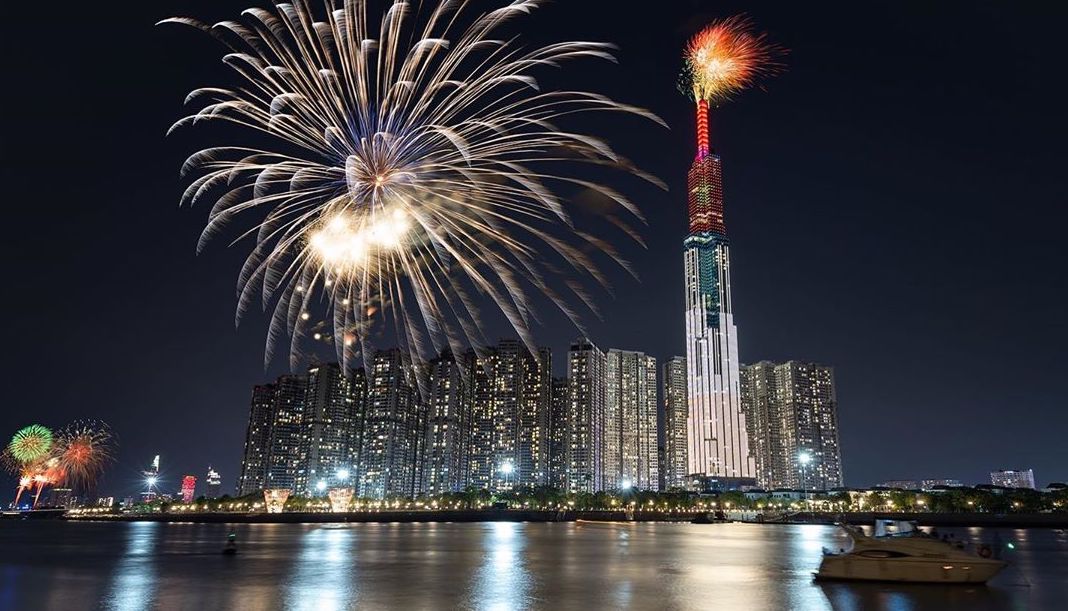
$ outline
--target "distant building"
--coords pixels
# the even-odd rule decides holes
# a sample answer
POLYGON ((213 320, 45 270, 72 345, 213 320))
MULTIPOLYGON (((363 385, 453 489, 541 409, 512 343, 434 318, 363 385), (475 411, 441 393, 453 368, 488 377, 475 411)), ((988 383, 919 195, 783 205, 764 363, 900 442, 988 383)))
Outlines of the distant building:
POLYGON ((473 364, 456 359, 449 350, 429 363, 428 380, 428 395, 425 462, 423 473, 424 482, 423 491, 432 495, 463 490, 468 480, 468 455, 471 412, 470 390, 464 374, 473 364))
POLYGON ((664 461, 661 466, 665 489, 688 487, 687 428, 687 420, 689 413, 687 390, 687 367, 685 358, 676 356, 663 363, 661 379, 662 383, 663 419, 662 431, 664 443, 664 461))
POLYGON ((149 468, 142 472, 144 479, 145 490, 141 494, 141 501, 147 503, 156 500, 159 496, 157 487, 159 483, 160 463, 160 455, 156 454, 154 457, 149 468))
POLYGON ((115 504, 115 498, 110 496, 108 497, 102 497, 98 498, 96 505, 98 507, 112 508, 115 504))
POLYGON ((426 419, 424 407, 413 384, 413 375, 400 350, 387 350, 376 353, 373 358, 368 388, 367 408, 360 456, 358 492, 361 496, 380 499, 395 496, 413 497, 422 488, 422 452, 425 442, 424 428, 426 419))
POLYGON ((75 499, 72 494, 72 489, 61 487, 59 488, 52 488, 50 494, 49 506, 55 508, 70 508, 74 507, 75 499))
POLYGON ((210 499, 214 499, 221 496, 221 475, 210 466, 209 466, 206 478, 206 498, 210 499))
POLYGON ((881 487, 908 490, 930 490, 939 487, 960 487, 964 485, 959 480, 953 479, 935 479, 911 480, 890 480, 880 484, 881 487))
POLYGON ((552 384, 552 393, 549 420, 549 464, 548 485, 559 490, 566 490, 567 484, 568 412, 569 414, 568 383, 566 378, 554 378, 552 384))
POLYGON ((992 471, 990 475, 992 485, 1010 488, 1019 488, 1036 489, 1033 471, 1031 468, 1025 470, 1002 470, 992 471))
POLYGON ((749 444, 756 462, 757 483, 764 488, 784 488, 825 490, 842 486, 843 481, 838 429, 837 403, 833 368, 797 360, 778 364, 764 361, 741 368, 742 401, 747 420, 750 437, 749 444))
POLYGON ((619 489, 631 487, 644 490, 659 490, 659 460, 657 450, 657 372, 656 359, 639 352, 612 349, 606 355, 605 382, 605 410, 603 439, 604 475, 603 486, 607 489, 619 489))
POLYGON ((187 504, 192 503, 195 497, 196 477, 192 475, 185 475, 182 479, 180 494, 182 501, 187 504))
POLYGON ((567 486, 569 492, 596 492, 604 489, 603 445, 606 379, 606 354, 586 338, 575 341, 570 348, 567 362, 569 413, 568 419, 567 486))

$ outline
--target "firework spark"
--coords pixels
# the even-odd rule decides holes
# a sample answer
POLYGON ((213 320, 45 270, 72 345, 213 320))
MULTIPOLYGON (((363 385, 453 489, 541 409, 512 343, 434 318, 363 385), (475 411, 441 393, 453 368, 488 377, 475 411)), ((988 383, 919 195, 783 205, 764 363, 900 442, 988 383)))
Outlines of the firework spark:
POLYGON ((650 113, 592 92, 544 89, 534 73, 573 59, 612 59, 610 44, 566 41, 529 51, 516 46, 511 34, 496 38, 500 26, 537 8, 540 0, 514 0, 499 9, 468 17, 465 2, 415 3, 394 1, 376 24, 369 16, 368 0, 325 0, 326 10, 318 13, 304 0, 290 3, 244 11, 242 22, 226 21, 212 26, 184 17, 164 21, 198 27, 226 43, 233 51, 223 59, 244 81, 240 88, 207 87, 193 91, 186 100, 203 103, 197 112, 178 121, 172 129, 207 120, 225 120, 258 132, 253 146, 219 146, 194 153, 183 166, 183 174, 199 173, 184 192, 183 202, 214 202, 200 246, 240 213, 255 217, 245 235, 257 241, 238 279, 238 319, 258 299, 271 314, 266 359, 288 334, 291 365, 299 363, 299 341, 313 330, 319 340, 328 337, 343 363, 361 352, 366 361, 372 336, 389 326, 413 357, 442 349, 486 345, 474 298, 488 296, 530 348, 534 294, 548 297, 581 329, 581 319, 569 304, 576 300, 593 309, 586 280, 608 287, 595 259, 598 251, 626 266, 612 246, 578 226, 575 207, 562 191, 586 190, 598 193, 632 218, 642 219, 637 208, 620 192, 570 173, 576 162, 618 168, 662 187, 659 181, 634 167, 601 139, 566 129, 565 123, 592 111, 633 114, 663 123, 650 113), (315 326, 325 319, 333 331, 325 333, 315 326))
POLYGON ((7 452, 17 465, 27 465, 41 460, 48 456, 53 446, 53 435, 51 430, 43 426, 35 424, 20 429, 13 437, 7 447, 7 452))
POLYGON ((697 102, 703 100, 714 104, 725 100, 751 86, 758 77, 775 72, 778 68, 775 58, 782 50, 768 42, 765 33, 752 33, 752 24, 744 16, 737 16, 711 23, 691 39, 685 51, 685 66, 680 87, 697 102))
POLYGON ((70 486, 91 486, 106 465, 112 461, 112 444, 113 436, 107 424, 94 421, 79 421, 69 426, 60 433, 53 455, 57 463, 54 468, 54 478, 70 486))

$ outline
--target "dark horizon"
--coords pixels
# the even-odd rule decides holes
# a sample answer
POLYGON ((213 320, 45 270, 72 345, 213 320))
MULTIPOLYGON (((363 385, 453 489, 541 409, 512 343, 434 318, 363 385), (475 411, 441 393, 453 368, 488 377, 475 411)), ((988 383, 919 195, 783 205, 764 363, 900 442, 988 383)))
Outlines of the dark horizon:
MULTIPOLYGON (((625 245, 642 281, 607 266, 615 293, 595 292, 604 320, 585 315, 590 338, 601 347, 644 351, 661 361, 684 352, 682 240, 686 233, 685 178, 695 150, 693 105, 674 89, 683 44, 705 21, 744 12, 774 41, 789 49, 785 72, 712 112, 712 141, 723 160, 726 223, 731 242, 734 309, 744 361, 806 359, 836 367, 845 484, 858 487, 893 479, 948 478, 983 484, 995 468, 1034 468, 1038 485, 1068 480, 1068 409, 1055 372, 1068 368, 1068 326, 1063 319, 1068 258, 1060 228, 1065 224, 1063 84, 1057 29, 1068 9, 991 3, 806 6, 682 0, 639 13, 605 0, 545 5, 521 28, 530 43, 584 38, 617 43, 619 65, 577 61, 563 72, 616 99, 649 108, 667 121, 670 131, 636 121, 598 122, 591 128, 671 188, 632 190, 647 218, 646 248, 625 245)), ((194 251, 208 208, 178 208, 180 162, 197 148, 223 141, 218 128, 186 130, 165 139, 165 130, 183 114, 182 99, 194 87, 237 83, 219 62, 224 47, 190 28, 153 26, 165 17, 232 18, 254 2, 166 0, 148 5, 76 5, 48 16, 46 35, 39 27, 13 28, 4 41, 5 66, 19 95, 5 97, 2 155, 9 214, 5 259, 11 295, 3 307, 15 338, 4 358, 6 371, 46 371, 14 386, 0 421, 0 436, 34 422, 57 428, 77 418, 105 419, 120 437, 119 457, 99 491, 119 496, 140 490, 140 470, 161 453, 166 489, 177 489, 184 474, 196 475, 200 491, 209 463, 222 473, 224 492, 236 484, 251 389, 287 370, 284 357, 263 368, 265 320, 253 314, 234 329, 234 286, 248 245, 215 241, 198 257, 194 251)), ((558 375, 569 343, 580 333, 559 312, 547 311, 535 338, 554 352, 558 375)), ((490 320, 488 338, 512 336, 498 322, 490 320)), ((19 4, 13 24, 40 19, 19 4)))

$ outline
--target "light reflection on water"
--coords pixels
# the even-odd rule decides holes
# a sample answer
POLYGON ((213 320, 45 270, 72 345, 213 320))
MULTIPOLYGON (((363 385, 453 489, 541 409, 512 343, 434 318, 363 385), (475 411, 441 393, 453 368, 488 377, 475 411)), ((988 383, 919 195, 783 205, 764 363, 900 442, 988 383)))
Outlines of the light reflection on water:
POLYGON ((136 522, 128 525, 125 549, 112 574, 111 581, 111 588, 102 606, 115 611, 137 611, 149 608, 155 597, 157 584, 157 569, 156 560, 153 556, 156 546, 158 532, 162 525, 154 522, 136 522))
POLYGON ((356 546, 352 531, 347 528, 315 528, 304 533, 300 540, 300 551, 290 578, 286 585, 286 596, 287 608, 299 610, 338 611, 350 608, 354 599, 353 593, 359 580, 352 577, 351 553, 356 546))
MULTIPOLYGON (((819 526, 648 524, 456 524, 248 525, 32 523, 0 524, 0 609, 62 609, 101 608, 125 611, 148 609, 253 609, 257 610, 430 609, 659 609, 684 611, 700 609, 811 609, 913 611, 928 609, 1058 609, 1068 595, 1068 534, 1057 530, 1001 531, 998 536, 1017 545, 1007 557, 1014 564, 988 587, 816 584, 811 580, 823 547, 837 549, 845 539, 835 528, 819 526), (226 558, 220 550, 230 528, 237 530, 240 553, 226 558)), ((958 530, 957 537, 990 540, 995 535, 989 529, 958 530)))

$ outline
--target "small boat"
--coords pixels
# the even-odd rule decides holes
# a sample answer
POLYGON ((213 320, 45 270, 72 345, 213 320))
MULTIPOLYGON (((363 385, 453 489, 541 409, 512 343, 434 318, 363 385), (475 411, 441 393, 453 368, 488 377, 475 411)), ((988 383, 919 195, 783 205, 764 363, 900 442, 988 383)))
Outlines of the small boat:
POLYGON ((834 554, 826 549, 815 579, 820 580, 850 580, 917 583, 959 583, 980 584, 986 582, 1000 572, 1008 563, 992 557, 993 550, 987 545, 980 546, 976 552, 965 549, 963 544, 950 542, 924 534, 915 527, 915 523, 897 523, 897 532, 888 532, 886 521, 876 524, 875 536, 867 536, 859 528, 845 524, 838 524, 851 536, 851 547, 834 554))
POLYGON ((222 555, 234 555, 238 552, 236 541, 236 532, 230 532, 227 538, 227 541, 222 550, 222 555))
POLYGON ((719 510, 711 513, 700 513, 691 520, 691 523, 696 524, 708 524, 729 523, 733 520, 728 519, 723 511, 719 510))

